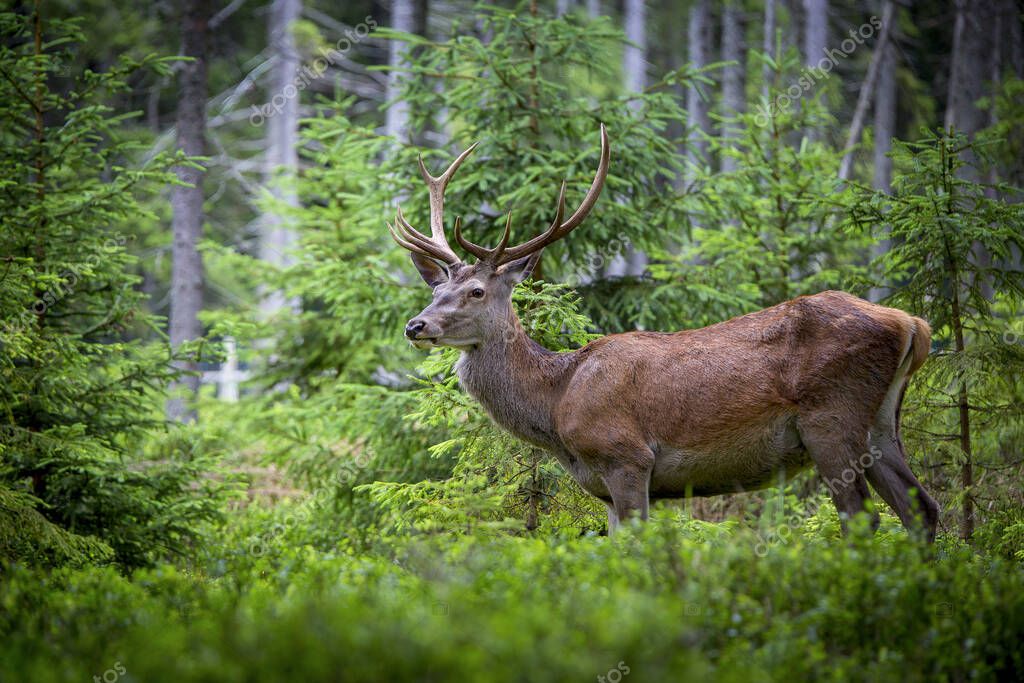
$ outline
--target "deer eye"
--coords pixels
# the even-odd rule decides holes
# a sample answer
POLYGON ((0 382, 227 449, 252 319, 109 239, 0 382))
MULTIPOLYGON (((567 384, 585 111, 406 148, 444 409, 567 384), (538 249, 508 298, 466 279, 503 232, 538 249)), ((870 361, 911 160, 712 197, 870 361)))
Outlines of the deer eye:
POLYGON ((472 298, 483 298, 485 293, 483 289, 479 288, 475 288, 468 294, 472 298))

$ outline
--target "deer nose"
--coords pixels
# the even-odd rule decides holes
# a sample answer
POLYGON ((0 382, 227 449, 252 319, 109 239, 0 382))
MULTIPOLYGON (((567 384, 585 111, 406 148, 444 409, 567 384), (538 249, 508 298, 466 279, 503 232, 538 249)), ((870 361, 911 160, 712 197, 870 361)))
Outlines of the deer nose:
POLYGON ((408 339, 416 339, 418 333, 422 331, 426 324, 424 321, 412 320, 407 325, 405 329, 405 334, 408 339))

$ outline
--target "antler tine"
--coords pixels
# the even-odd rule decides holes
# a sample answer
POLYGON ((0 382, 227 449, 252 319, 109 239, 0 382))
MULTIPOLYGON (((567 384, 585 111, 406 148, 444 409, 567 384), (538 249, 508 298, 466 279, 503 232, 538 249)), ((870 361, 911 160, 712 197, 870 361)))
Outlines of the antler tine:
POLYGON ((418 160, 421 174, 428 186, 430 201, 430 211, 431 239, 442 244, 450 250, 444 232, 443 217, 444 193, 447 185, 457 170, 465 160, 477 147, 478 143, 473 143, 456 158, 440 176, 432 176, 427 169, 420 155, 418 160))
POLYGON ((432 240, 415 229, 407 220, 404 216, 401 206, 399 205, 396 212, 396 219, 395 223, 400 232, 407 240, 417 244, 422 248, 426 249, 432 246, 438 246, 432 240))
POLYGON ((588 192, 575 212, 563 223, 566 182, 562 182, 555 219, 547 231, 520 245, 506 249, 496 265, 501 265, 525 256, 545 247, 563 237, 581 224, 596 203, 604 186, 610 164, 610 150, 605 126, 601 124, 600 128, 601 138, 601 152, 599 166, 588 192))
POLYGON ((559 196, 556 205, 556 215, 548 229, 545 233, 540 236, 542 240, 550 238, 561 226, 565 211, 565 198, 567 186, 567 182, 563 180, 560 187, 559 196))
POLYGON ((408 251, 437 258, 433 250, 405 231, 397 220, 394 225, 386 221, 385 223, 392 237, 397 243, 408 251))
POLYGON ((421 253, 425 253, 423 249, 401 237, 390 222, 384 221, 393 239, 402 247, 412 252, 421 253))
POLYGON ((416 253, 434 258, 450 265, 461 264, 461 259, 457 256, 448 243, 444 232, 443 215, 444 192, 448 183, 458 168, 476 147, 476 142, 459 155, 441 175, 436 177, 431 175, 423 162, 422 155, 418 156, 418 163, 422 177, 427 184, 429 193, 431 236, 428 237, 414 228, 405 218, 399 205, 394 226, 387 224, 392 236, 400 246, 416 253))
POLYGON ((415 229, 405 218, 399 205, 397 210, 394 228, 388 226, 394 236, 402 238, 400 245, 410 250, 439 260, 451 266, 462 262, 447 243, 439 243, 427 237, 415 229))
POLYGON ((508 211, 506 222, 502 237, 494 252, 493 260, 495 263, 499 261, 508 243, 510 236, 510 228, 512 216, 511 210, 508 211))
POLYGON ((579 207, 561 227, 557 239, 563 236, 578 226, 586 218, 599 198, 606 180, 610 165, 610 149, 605 125, 600 124, 601 148, 599 166, 591 185, 579 207))
POLYGON ((480 142, 475 142, 460 154, 441 175, 436 177, 431 175, 423 162, 422 155, 419 155, 418 160, 422 177, 427 184, 442 182, 446 184, 451 178, 462 163, 475 149, 480 142))
POLYGON ((507 217, 503 235, 497 246, 492 249, 488 249, 467 240, 462 236, 461 227, 461 217, 456 218, 454 231, 456 239, 460 246, 466 251, 474 255, 482 262, 490 263, 497 266, 507 245, 510 235, 510 229, 512 214, 510 210, 507 217))
POLYGON ((441 245, 428 238, 413 228, 404 217, 399 206, 394 226, 387 224, 394 239, 402 246, 410 251, 436 259, 449 265, 454 265, 461 262, 455 253, 449 248, 447 244, 441 245))

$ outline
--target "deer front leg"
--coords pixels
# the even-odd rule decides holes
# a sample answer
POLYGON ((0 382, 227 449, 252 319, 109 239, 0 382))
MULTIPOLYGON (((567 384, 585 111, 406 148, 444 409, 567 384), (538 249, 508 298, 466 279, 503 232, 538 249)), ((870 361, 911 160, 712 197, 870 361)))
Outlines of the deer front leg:
POLYGON ((608 536, 612 535, 617 531, 619 524, 618 516, 615 511, 614 504, 606 501, 605 503, 607 510, 607 532, 608 536))
MULTIPOLYGON (((563 404, 564 411, 557 418, 558 431, 568 457, 570 472, 583 488, 603 501, 609 509, 609 534, 635 514, 646 521, 649 510, 649 485, 655 462, 655 454, 646 443, 638 426, 621 414, 613 400, 615 396, 594 396, 591 391, 592 401, 563 404)), ((607 393, 609 388, 602 386, 598 389, 607 393)))
POLYGON ((613 533, 620 523, 628 521, 631 517, 638 516, 643 520, 647 520, 649 515, 649 485, 655 457, 646 447, 644 451, 614 464, 613 468, 602 475, 602 479, 612 499, 612 503, 609 507, 609 534, 613 533), (613 514, 616 520, 612 523, 613 514))

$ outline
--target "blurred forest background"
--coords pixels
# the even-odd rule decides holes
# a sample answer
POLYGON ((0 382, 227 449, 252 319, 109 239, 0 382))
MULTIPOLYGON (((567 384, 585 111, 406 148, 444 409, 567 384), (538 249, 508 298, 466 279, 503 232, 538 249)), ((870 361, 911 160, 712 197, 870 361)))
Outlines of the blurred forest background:
POLYGON ((457 0, 329 3, 307 0, 46 0, 6 3, 0 19, 0 650, 6 670, 32 680, 282 680, 426 680, 700 679, 995 680, 1024 676, 1024 498, 1024 267, 1024 6, 1013 0, 787 0, 575 1, 477 4, 457 0), (658 505, 651 524, 605 539, 605 513, 551 459, 493 426, 453 378, 454 350, 415 351, 402 340, 404 323, 429 301, 429 292, 384 228, 400 200, 413 225, 427 223, 427 200, 415 158, 437 172, 472 141, 482 144, 448 190, 449 213, 462 215, 477 242, 495 243, 510 207, 516 241, 548 226, 563 176, 570 206, 582 196, 597 164, 599 123, 608 126, 613 156, 607 187, 587 224, 547 250, 533 280, 517 288, 514 301, 529 334, 552 350, 575 348, 604 333, 698 327, 824 289, 840 289, 923 316, 934 328, 932 357, 912 382, 902 413, 910 464, 943 507, 938 544, 924 548, 884 512, 881 531, 844 540, 820 479, 811 471, 774 489, 658 505))

